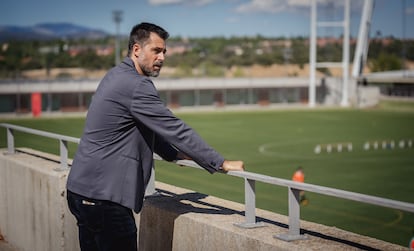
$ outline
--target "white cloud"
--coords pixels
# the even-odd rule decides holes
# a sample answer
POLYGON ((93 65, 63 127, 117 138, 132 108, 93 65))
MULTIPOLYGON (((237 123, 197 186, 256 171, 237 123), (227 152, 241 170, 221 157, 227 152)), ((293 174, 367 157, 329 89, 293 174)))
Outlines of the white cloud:
POLYGON ((229 17, 224 20, 228 23, 239 23, 240 21, 240 19, 236 17, 229 17))
POLYGON ((310 1, 308 0, 287 0, 288 4, 291 6, 303 7, 307 7, 310 6, 310 1))
POLYGON ((188 4, 200 6, 208 4, 215 1, 216 0, 148 0, 148 3, 151 5, 163 5, 182 4, 188 4))
POLYGON ((182 0, 150 0, 147 2, 151 5, 163 5, 174 4, 182 2, 182 0))
POLYGON ((414 7, 410 7, 406 8, 405 14, 406 13, 408 15, 413 15, 414 13, 414 7))
MULTIPOLYGON (((240 5, 236 8, 236 12, 243 13, 247 13, 262 12, 269 13, 292 12, 301 12, 305 11, 308 12, 311 5, 311 0, 252 0, 248 2, 240 5)), ((337 9, 338 8, 343 8, 344 1, 332 0, 318 0, 317 3, 319 7, 324 7, 337 9)), ((354 10, 359 10, 363 7, 360 0, 351 1, 351 7, 354 10)))
POLYGON ((236 12, 243 13, 261 12, 274 13, 283 12, 292 10, 296 8, 301 8, 306 7, 307 9, 310 5, 310 0, 252 0, 252 1, 240 5, 236 8, 236 12))

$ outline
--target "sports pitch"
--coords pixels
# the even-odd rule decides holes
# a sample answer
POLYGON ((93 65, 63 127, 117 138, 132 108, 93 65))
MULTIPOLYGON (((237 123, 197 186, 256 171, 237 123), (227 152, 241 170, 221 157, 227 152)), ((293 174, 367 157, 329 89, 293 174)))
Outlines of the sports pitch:
MULTIPOLYGON (((386 109, 359 110, 349 109, 337 109, 315 110, 301 109, 231 112, 176 113, 177 115, 198 131, 201 136, 228 159, 244 159, 248 171, 286 179, 290 179, 296 167, 303 166, 306 175, 305 182, 335 188, 407 202, 414 203, 414 145, 414 110, 412 105, 406 109, 395 109, 391 106, 386 109)), ((414 234, 414 214, 401 211, 306 192, 309 204, 301 207, 301 219, 328 225, 399 244, 406 247, 414 234)), ((244 203, 244 184, 242 179, 219 174, 211 175, 204 171, 156 161, 156 180, 219 197, 244 203)), ((81 137, 84 118, 61 118, 21 119, 0 119, 0 121, 76 137, 81 137)), ((288 210, 287 189, 257 182, 256 186, 257 198, 256 207, 287 215, 288 210)), ((16 133, 16 146, 29 147, 54 153, 58 151, 58 142, 43 138, 20 133, 16 133)), ((5 147, 5 130, 0 128, 0 146, 5 147)), ((76 144, 69 144, 72 156, 76 148, 76 144)))

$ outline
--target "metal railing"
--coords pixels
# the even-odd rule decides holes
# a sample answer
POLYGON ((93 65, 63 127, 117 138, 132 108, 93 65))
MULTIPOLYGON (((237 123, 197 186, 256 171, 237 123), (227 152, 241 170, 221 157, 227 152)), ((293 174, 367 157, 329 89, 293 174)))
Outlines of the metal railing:
POLYGON ((0 126, 5 127, 7 131, 7 148, 9 154, 14 154, 15 150, 14 131, 18 131, 45 137, 59 140, 60 156, 60 163, 61 165, 60 170, 68 170, 68 142, 71 142, 79 144, 81 139, 77 138, 48 132, 30 128, 9 124, 5 123, 1 123, 0 126))
MULTIPOLYGON (((256 221, 256 197, 255 186, 256 182, 261 182, 273 185, 288 187, 288 223, 289 229, 287 233, 273 236, 286 241, 302 239, 307 238, 300 233, 300 207, 299 194, 301 190, 365 203, 414 213, 414 203, 403 202, 374 196, 311 184, 298 182, 245 171, 230 171, 228 172, 220 172, 228 175, 243 178, 245 190, 245 222, 234 224, 243 228, 253 228, 263 226, 263 223, 256 221)), ((33 129, 9 124, 1 123, 0 126, 6 128, 7 132, 7 148, 8 154, 15 154, 14 131, 18 131, 59 140, 60 144, 60 160, 61 166, 59 170, 69 170, 68 159, 68 153, 67 142, 79 143, 81 139, 68 136, 33 129)), ((174 162, 178 165, 204 169, 193 161, 187 160, 181 160, 174 162)), ((155 176, 153 170, 150 182, 147 188, 147 194, 151 194, 156 193, 155 186, 155 176)), ((160 156, 154 153, 154 159, 163 160, 160 156)))

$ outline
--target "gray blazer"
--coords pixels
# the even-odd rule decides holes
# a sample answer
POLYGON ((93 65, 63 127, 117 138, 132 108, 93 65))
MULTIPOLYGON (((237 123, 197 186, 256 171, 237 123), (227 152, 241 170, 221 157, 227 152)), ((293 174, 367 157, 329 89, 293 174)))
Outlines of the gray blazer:
POLYGON ((136 212, 141 211, 146 186, 149 180, 153 163, 153 152, 157 153, 166 160, 171 161, 176 158, 177 149, 190 157, 197 163, 211 173, 217 171, 224 161, 223 157, 206 143, 195 131, 175 116, 162 102, 150 78, 138 74, 131 58, 125 58, 123 62, 109 71, 100 83, 93 97, 87 114, 85 127, 67 181, 67 190, 91 198, 112 201, 132 209, 136 212))

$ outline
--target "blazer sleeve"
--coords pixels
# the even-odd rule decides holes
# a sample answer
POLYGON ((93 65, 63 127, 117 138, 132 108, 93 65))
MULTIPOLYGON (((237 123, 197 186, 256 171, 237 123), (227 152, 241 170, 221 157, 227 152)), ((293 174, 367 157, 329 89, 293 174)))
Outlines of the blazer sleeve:
POLYGON ((153 140, 154 148, 154 152, 156 153, 165 160, 168 161, 173 161, 177 159, 177 155, 178 151, 167 142, 157 135, 154 134, 154 142, 153 140))
POLYGON ((171 111, 167 108, 159 97, 154 85, 149 78, 142 78, 136 86, 134 90, 130 108, 132 115, 139 121, 161 138, 176 148, 190 157, 199 165, 211 173, 217 171, 222 165, 224 161, 224 157, 222 156, 210 146, 199 136, 197 132, 180 119, 173 115, 171 111))

